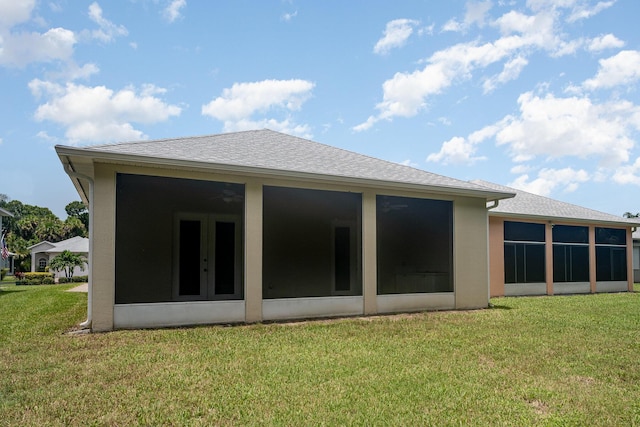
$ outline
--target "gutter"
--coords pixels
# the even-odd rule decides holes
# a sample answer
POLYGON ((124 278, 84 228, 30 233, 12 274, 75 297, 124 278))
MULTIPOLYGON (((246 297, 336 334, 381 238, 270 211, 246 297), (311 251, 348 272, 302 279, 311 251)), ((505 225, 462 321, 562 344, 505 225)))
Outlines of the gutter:
POLYGON ((92 297, 93 292, 92 288, 93 276, 93 232, 94 228, 93 219, 93 205, 94 181, 91 177, 74 171, 69 156, 66 157, 66 162, 63 162, 65 172, 72 178, 78 179, 83 179, 89 182, 88 208, 89 212, 89 258, 88 262, 90 271, 88 282, 87 319, 79 325, 84 329, 91 329, 92 321, 92 297))

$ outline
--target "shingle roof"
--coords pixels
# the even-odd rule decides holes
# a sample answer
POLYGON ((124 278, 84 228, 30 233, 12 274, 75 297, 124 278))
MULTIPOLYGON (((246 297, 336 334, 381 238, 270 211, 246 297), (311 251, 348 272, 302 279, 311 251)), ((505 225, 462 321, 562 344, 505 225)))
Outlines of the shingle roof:
MULTIPOLYGON (((277 171, 301 174, 305 174, 410 184, 449 189, 457 189, 491 198, 510 197, 500 192, 466 181, 458 180, 396 163, 383 160, 267 129, 203 136, 101 145, 75 149, 76 153, 91 154, 97 157, 108 155, 153 159, 159 163, 166 161, 194 162, 199 164, 232 166, 267 171, 277 171)), ((56 147, 59 154, 68 147, 56 147)))
POLYGON ((630 219, 609 214, 538 195, 485 181, 479 180, 474 180, 473 183, 491 188, 500 191, 510 191, 516 194, 515 198, 501 200, 498 206, 489 211, 489 215, 523 216, 528 217, 540 217, 552 219, 565 219, 594 222, 617 223, 632 225, 640 225, 640 219, 630 219))
POLYGON ((73 253, 89 253, 89 239, 83 237, 77 236, 56 243, 52 243, 47 241, 40 242, 27 248, 31 250, 36 247, 40 245, 47 244, 48 248, 43 250, 39 250, 38 252, 57 253, 67 250, 73 253))
POLYGON ((54 243, 54 247, 45 251, 46 252, 62 252, 67 250, 73 253, 89 253, 89 239, 83 237, 77 236, 57 243, 54 243))

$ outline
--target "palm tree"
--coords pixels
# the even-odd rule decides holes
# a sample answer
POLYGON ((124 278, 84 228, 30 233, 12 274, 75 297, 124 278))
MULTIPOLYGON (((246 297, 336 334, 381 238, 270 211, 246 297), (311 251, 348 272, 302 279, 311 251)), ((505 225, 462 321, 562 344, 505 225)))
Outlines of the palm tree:
POLYGON ((629 218, 640 218, 640 212, 634 214, 630 212, 625 212, 623 215, 624 217, 629 218))
POLYGON ((83 270, 86 263, 85 258, 77 254, 75 254, 67 250, 65 250, 59 255, 53 258, 50 262, 49 268, 55 271, 64 271, 66 279, 72 279, 75 267, 79 267, 83 270))

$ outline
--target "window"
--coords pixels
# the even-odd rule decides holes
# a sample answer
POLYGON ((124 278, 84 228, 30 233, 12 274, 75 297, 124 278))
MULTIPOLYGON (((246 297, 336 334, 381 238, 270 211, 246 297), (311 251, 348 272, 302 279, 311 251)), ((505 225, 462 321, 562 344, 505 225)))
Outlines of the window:
POLYGON ((144 175, 118 174, 116 184, 115 295, 115 304, 156 303, 179 301, 198 301, 241 300, 244 296, 243 258, 244 189, 243 184, 144 175))
POLYGON ((453 230, 452 226, 453 208, 452 202, 446 201, 403 197, 377 196, 377 238, 378 294, 432 293, 439 292, 453 292, 452 272, 453 268, 453 230))
POLYGON ((596 281, 627 281, 626 229, 622 229, 600 228, 596 227, 595 231, 596 237, 596 281))
POLYGON ((42 272, 45 271, 47 264, 47 259, 45 258, 40 258, 38 261, 38 271, 42 272))
POLYGON ((589 262, 588 227, 578 226, 555 225, 552 232, 553 246, 553 281, 557 283, 570 282, 589 282, 589 262))
POLYGON ((536 283, 545 282, 545 228, 544 224, 505 221, 504 226, 504 234, 505 238, 504 249, 505 275, 505 283, 509 284, 520 283, 536 283))
POLYGON ((268 299, 343 296, 362 296, 361 243, 361 224, 362 196, 358 193, 286 187, 263 186, 263 298, 268 299))

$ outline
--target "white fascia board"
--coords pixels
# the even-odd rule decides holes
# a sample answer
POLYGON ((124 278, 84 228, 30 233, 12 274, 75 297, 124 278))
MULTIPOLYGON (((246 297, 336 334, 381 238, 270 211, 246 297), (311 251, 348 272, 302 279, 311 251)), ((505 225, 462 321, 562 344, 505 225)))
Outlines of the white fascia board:
POLYGON ((620 218, 620 221, 612 220, 589 219, 568 217, 552 216, 538 215, 515 213, 506 213, 493 211, 489 210, 489 216, 494 217, 502 217, 506 219, 512 219, 525 220, 562 223, 566 222, 571 223, 577 223, 587 225, 605 225, 621 227, 633 227, 640 226, 640 222, 631 220, 627 220, 624 218, 620 218))

